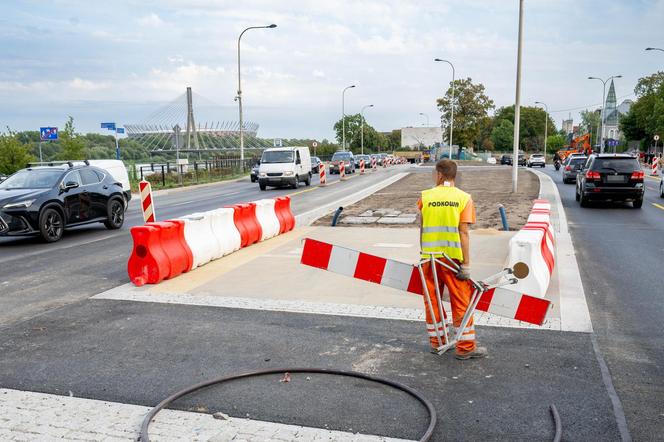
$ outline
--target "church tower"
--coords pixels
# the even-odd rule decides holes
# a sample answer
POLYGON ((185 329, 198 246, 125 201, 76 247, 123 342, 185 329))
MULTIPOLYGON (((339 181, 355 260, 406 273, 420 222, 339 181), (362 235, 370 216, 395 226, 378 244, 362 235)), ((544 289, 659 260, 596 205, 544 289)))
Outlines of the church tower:
POLYGON ((618 139, 619 135, 619 114, 617 108, 617 101, 613 79, 612 78, 606 100, 604 110, 604 140, 613 139, 618 139))

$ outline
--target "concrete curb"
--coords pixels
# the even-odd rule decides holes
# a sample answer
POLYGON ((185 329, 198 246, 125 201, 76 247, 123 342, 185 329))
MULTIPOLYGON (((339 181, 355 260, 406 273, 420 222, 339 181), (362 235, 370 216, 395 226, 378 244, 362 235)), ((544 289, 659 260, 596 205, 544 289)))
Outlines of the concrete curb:
POLYGON ((566 215, 558 189, 551 177, 541 171, 529 170, 538 176, 540 184, 539 197, 551 200, 557 214, 554 225, 556 233, 556 269, 559 281, 561 321, 563 330, 592 333, 593 329, 576 255, 572 239, 569 233, 566 215))
POLYGON ((342 198, 317 208, 296 216, 296 227, 308 226, 320 218, 330 213, 340 206, 353 204, 405 177, 410 172, 401 172, 369 187, 342 198))

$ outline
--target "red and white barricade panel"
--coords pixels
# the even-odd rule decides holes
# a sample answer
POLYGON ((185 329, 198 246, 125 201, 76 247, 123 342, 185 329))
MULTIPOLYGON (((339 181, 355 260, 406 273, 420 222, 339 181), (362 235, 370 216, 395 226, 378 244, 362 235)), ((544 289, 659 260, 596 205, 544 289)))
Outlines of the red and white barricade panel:
POLYGON ((140 197, 141 199, 141 205, 144 221, 145 223, 152 222, 156 222, 156 217, 153 202, 152 194, 151 185, 148 181, 143 180, 139 182, 140 197))
MULTIPOLYGON (((420 274, 417 266, 394 260, 384 258, 312 239, 305 238, 301 260, 302 264, 408 292, 419 295, 424 295, 420 274)), ((512 319, 516 319, 538 325, 542 324, 551 305, 550 301, 500 288, 489 290, 480 301, 477 310, 484 311, 512 319)))

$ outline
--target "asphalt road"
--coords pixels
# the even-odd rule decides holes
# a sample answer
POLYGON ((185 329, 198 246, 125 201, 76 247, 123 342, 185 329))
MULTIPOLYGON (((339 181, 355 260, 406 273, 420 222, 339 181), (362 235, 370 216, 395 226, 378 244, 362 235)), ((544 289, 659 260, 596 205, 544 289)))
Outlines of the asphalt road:
MULTIPOLYGON (((52 244, 45 244, 35 237, 0 238, 0 329, 5 325, 24 320, 52 309, 85 299, 103 291, 128 282, 126 264, 132 245, 129 230, 131 226, 143 224, 138 198, 132 198, 127 212, 124 227, 117 231, 109 231, 101 223, 85 226, 66 231, 62 240, 52 244)), ((313 178, 311 187, 300 185, 299 189, 269 189, 261 192, 257 183, 251 183, 248 178, 208 186, 155 193, 154 197, 157 219, 163 220, 243 202, 282 195, 292 195, 291 207, 296 215, 341 198, 404 170, 408 166, 399 166, 386 169, 379 168, 376 173, 368 172, 365 176, 349 175, 347 182, 339 183, 339 175, 328 176, 328 187, 318 187, 318 177, 313 178)))
POLYGON ((580 268, 599 351, 606 361, 615 389, 623 407, 629 430, 634 440, 664 440, 664 329, 661 325, 664 318, 664 200, 659 198, 658 189, 659 181, 646 176, 646 195, 642 209, 633 209, 630 204, 596 203, 588 208, 582 208, 575 200, 575 185, 562 184, 560 173, 548 167, 546 171, 558 185, 565 209, 580 268))

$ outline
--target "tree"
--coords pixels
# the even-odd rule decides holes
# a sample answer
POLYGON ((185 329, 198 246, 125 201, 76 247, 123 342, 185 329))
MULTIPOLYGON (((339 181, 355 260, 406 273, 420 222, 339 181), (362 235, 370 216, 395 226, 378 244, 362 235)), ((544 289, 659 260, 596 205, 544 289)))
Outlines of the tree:
POLYGON ((86 144, 84 139, 75 133, 74 122, 73 117, 69 116, 64 129, 59 133, 60 143, 62 149, 58 157, 62 160, 80 160, 85 159, 86 155, 85 156, 86 144))
POLYGON ((494 128, 491 133, 491 139, 496 149, 501 150, 508 150, 513 148, 514 132, 514 126, 510 120, 506 119, 502 119, 494 128))
POLYGON ((26 167, 27 163, 34 161, 34 157, 29 152, 28 146, 21 143, 13 132, 9 131, 9 134, 0 134, 0 173, 6 174, 8 175, 26 167))
MULTIPOLYGON (((545 125, 545 118, 548 118, 548 133, 556 133, 555 123, 547 114, 544 109, 538 107, 522 106, 520 110, 520 122, 519 145, 521 149, 528 150, 543 150, 545 125)), ((508 120, 514 125, 514 105, 503 107, 497 110, 495 116, 495 121, 508 120)))
MULTIPOLYGON (((475 146, 481 130, 481 126, 483 119, 487 117, 489 110, 494 109, 494 102, 485 93, 485 87, 482 83, 474 84, 471 78, 454 80, 454 101, 452 101, 452 87, 449 87, 444 97, 436 99, 438 107, 443 113, 443 119, 449 123, 451 120, 451 111, 453 106, 454 113, 453 143, 463 147, 468 147, 475 146)), ((444 131, 444 136, 449 137, 449 129, 444 131)))
MULTIPOLYGON (((359 154, 362 142, 362 116, 359 114, 345 115, 345 138, 348 149, 359 154)), ((390 140, 384 135, 375 130, 365 119, 364 122, 363 132, 365 153, 380 150, 386 150, 390 144, 390 140)), ((336 137, 341 145, 343 137, 343 127, 341 119, 334 124, 334 129, 336 133, 336 137)), ((399 144, 400 142, 400 134, 399 136, 399 144)))
POLYGON ((629 113, 620 119, 620 128, 623 132, 628 140, 641 140, 643 148, 648 146, 652 141, 654 135, 664 136, 664 72, 660 71, 647 77, 640 78, 635 89, 635 93, 638 98, 635 103, 631 106, 629 113))
POLYGON ((566 137, 560 134, 556 134, 548 136, 547 141, 547 152, 554 152, 561 149, 565 145, 567 140, 566 137))
POLYGON ((599 127, 601 123, 601 113, 598 111, 591 111, 585 110, 580 112, 581 120, 579 126, 579 130, 580 134, 591 133, 591 145, 599 143, 599 139, 594 142, 595 134, 599 134, 599 127))

